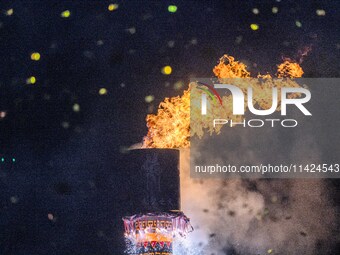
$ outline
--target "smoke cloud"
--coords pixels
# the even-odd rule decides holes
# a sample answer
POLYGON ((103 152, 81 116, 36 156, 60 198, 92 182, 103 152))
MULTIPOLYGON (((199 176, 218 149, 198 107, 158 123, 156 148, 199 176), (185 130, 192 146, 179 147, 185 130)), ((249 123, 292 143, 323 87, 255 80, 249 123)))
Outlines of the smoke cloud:
MULTIPOLYGON (((338 232, 339 220, 337 208, 331 202, 332 189, 324 179, 228 179, 224 180, 214 179, 194 179, 189 177, 190 165, 189 158, 190 154, 188 150, 182 150, 181 155, 181 201, 182 209, 190 219, 195 231, 188 235, 187 239, 181 242, 175 250, 175 254, 183 255, 188 254, 229 254, 288 254, 292 255, 303 254, 329 254, 339 240, 338 232)), ((319 153, 313 139, 305 141, 314 153, 306 155, 299 149, 302 141, 297 139, 291 147, 289 158, 299 158, 307 162, 312 158, 317 161, 319 153)), ((243 133, 238 152, 233 155, 235 161, 253 163, 257 163, 257 152, 247 149, 246 142, 249 134, 243 133)), ((192 151, 192 155, 210 158, 214 157, 214 152, 203 155, 192 151)))

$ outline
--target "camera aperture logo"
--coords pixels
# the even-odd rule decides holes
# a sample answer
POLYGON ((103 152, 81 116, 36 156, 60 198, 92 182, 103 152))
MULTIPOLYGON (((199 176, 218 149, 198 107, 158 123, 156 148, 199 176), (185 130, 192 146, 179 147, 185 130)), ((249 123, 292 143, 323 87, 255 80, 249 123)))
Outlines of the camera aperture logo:
MULTIPOLYGON (((254 116, 270 116, 280 108, 280 116, 287 116, 287 107, 295 107, 300 110, 303 115, 308 116, 312 116, 311 112, 303 105, 310 101, 311 97, 311 93, 308 89, 301 87, 279 87, 281 88, 273 87, 271 89, 271 107, 267 109, 256 109, 254 102, 254 91, 252 87, 248 86, 245 94, 242 89, 235 85, 227 84, 218 84, 210 85, 197 81, 197 88, 202 91, 201 96, 201 116, 207 115, 208 103, 208 96, 215 107, 226 107, 223 103, 223 99, 217 91, 217 89, 226 91, 224 93, 230 93, 232 100, 232 115, 244 116, 246 107, 254 116), (291 94, 300 95, 297 97, 290 97, 291 94)), ((238 126, 259 128, 269 124, 272 128, 279 125, 283 127, 296 127, 298 123, 297 119, 285 118, 281 119, 273 118, 262 118, 244 119, 241 121, 236 122, 231 119, 217 118, 213 118, 213 124, 214 128, 218 125, 227 125, 231 127, 238 126)))

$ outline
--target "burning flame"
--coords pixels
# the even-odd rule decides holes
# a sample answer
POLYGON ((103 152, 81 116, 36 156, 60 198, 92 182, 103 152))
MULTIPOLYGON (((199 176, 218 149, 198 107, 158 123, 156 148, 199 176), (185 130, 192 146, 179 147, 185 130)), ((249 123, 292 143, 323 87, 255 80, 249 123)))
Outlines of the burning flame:
POLYGON ((295 78, 302 77, 303 73, 304 73, 302 68, 301 67, 298 63, 291 62, 290 60, 285 60, 283 63, 278 66, 277 77, 280 78, 288 77, 291 78, 295 78))
MULTIPOLYGON (((190 83, 189 89, 185 90, 183 95, 171 98, 166 98, 159 106, 157 114, 149 114, 146 118, 148 132, 143 141, 143 148, 190 148, 190 136, 196 135, 200 137, 204 135, 206 129, 210 134, 215 133, 220 133, 221 125, 214 127, 212 125, 212 120, 213 116, 218 114, 221 118, 228 119, 235 121, 242 121, 243 116, 236 116, 232 114, 232 95, 227 95, 222 97, 222 102, 223 108, 219 105, 209 104, 212 106, 208 111, 207 117, 201 122, 193 123, 190 127, 190 91, 197 89, 197 83, 190 83)), ((217 78, 223 83, 227 83, 232 80, 234 85, 236 85, 247 95, 247 87, 251 86, 254 92, 253 103, 264 109, 270 108, 272 104, 272 87, 280 88, 285 87, 300 87, 297 83, 289 79, 271 79, 271 74, 259 75, 256 77, 263 79, 263 83, 259 83, 258 79, 252 78, 247 70, 247 66, 243 63, 235 60, 233 56, 224 55, 220 60, 218 64, 214 67, 213 71, 217 78), (247 78, 245 79, 233 79, 235 78, 247 78)), ((278 65, 277 78, 297 78, 303 76, 303 71, 299 64, 290 60, 285 60, 282 64, 278 65)), ((201 115, 201 110, 197 107, 193 107, 191 113, 194 117, 201 115)), ((196 98, 191 98, 193 100, 200 100, 202 91, 195 91, 196 98)), ((293 94, 289 97, 296 97, 300 94, 293 94)), ((278 94, 278 101, 282 97, 278 94)))
POLYGON ((247 66, 241 62, 235 61, 234 57, 226 55, 223 55, 225 56, 221 57, 218 65, 214 67, 213 71, 217 78, 245 78, 250 77, 250 73, 246 70, 247 66))
POLYGON ((143 148, 186 148, 190 146, 189 138, 190 136, 190 88, 187 90, 185 90, 183 95, 171 98, 166 98, 159 106, 158 111, 156 115, 152 114, 147 115, 146 120, 147 121, 148 133, 146 137, 144 137, 143 148))

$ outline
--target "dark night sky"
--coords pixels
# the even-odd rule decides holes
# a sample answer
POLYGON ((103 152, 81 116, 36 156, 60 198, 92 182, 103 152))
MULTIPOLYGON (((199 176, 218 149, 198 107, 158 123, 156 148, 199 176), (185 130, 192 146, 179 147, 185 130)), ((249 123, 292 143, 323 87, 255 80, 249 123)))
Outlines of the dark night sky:
POLYGON ((212 69, 222 55, 227 53, 246 63, 253 74, 260 72, 275 72, 276 65, 285 57, 297 58, 299 50, 311 45, 312 50, 302 64, 306 77, 336 77, 340 76, 339 5, 339 1, 277 1, 155 1, 61 1, 15 0, 0 2, 0 113, 0 155, 6 162, 0 162, 0 254, 8 255, 25 254, 116 254, 119 244, 114 237, 120 230, 121 224, 117 204, 124 202, 124 197, 119 194, 121 167, 117 164, 121 148, 141 141, 147 131, 144 120, 147 113, 154 110, 164 97, 180 95, 191 77, 212 77, 212 69), (171 75, 162 75, 161 68, 167 65, 173 67, 171 75), (39 52, 41 57, 39 61, 30 60, 32 52, 39 52), (110 3, 119 3, 119 9, 112 11, 107 10, 110 3), (168 12, 168 4, 175 4, 179 9, 174 13, 168 12), (156 99, 148 104, 144 98, 152 94, 156 99), (33 75, 36 79, 35 84, 27 84, 27 79, 33 75), (60 16, 66 9, 72 14, 66 19, 60 16), (253 23, 259 24, 259 30, 254 31, 249 27, 253 23), (325 10, 325 16, 317 15, 316 10, 325 10), (107 94, 99 95, 100 88, 106 88, 107 94), (184 86, 175 89, 174 84, 179 82, 184 86), (48 219, 48 214, 53 214, 55 221, 48 219), (253 8, 258 8, 259 14, 253 14, 253 8), (279 12, 273 13, 272 7, 277 7, 279 12))

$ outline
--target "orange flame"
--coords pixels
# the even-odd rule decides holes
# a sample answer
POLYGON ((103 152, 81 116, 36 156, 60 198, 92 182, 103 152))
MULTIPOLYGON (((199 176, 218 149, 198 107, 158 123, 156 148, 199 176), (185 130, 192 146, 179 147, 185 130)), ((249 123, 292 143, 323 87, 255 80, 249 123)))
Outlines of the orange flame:
POLYGON ((280 78, 288 77, 291 78, 295 78, 302 77, 302 76, 304 72, 300 65, 297 63, 287 60, 286 59, 283 63, 278 66, 277 77, 280 78))
MULTIPOLYGON (((212 104, 206 116, 211 116, 205 118, 203 122, 192 123, 191 128, 190 125, 190 91, 196 89, 197 83, 190 83, 189 89, 185 90, 183 95, 171 98, 166 98, 159 106, 157 114, 149 114, 146 118, 148 132, 143 141, 143 148, 186 148, 190 147, 190 136, 196 135, 200 137, 204 136, 204 131, 208 130, 210 134, 215 133, 220 133, 221 125, 214 127, 212 125, 212 116, 217 115, 223 118, 235 121, 241 121, 244 117, 233 115, 231 111, 232 107, 232 96, 223 96, 222 101, 223 107, 212 104)), ((292 80, 273 80, 269 74, 261 75, 256 76, 265 80, 264 83, 259 83, 257 79, 251 78, 249 73, 245 64, 237 61, 232 56, 224 55, 213 69, 214 73, 221 82, 226 83, 233 78, 248 78, 246 79, 237 79, 237 84, 233 83, 243 90, 244 94, 247 95, 247 88, 251 86, 254 92, 253 103, 258 105, 263 109, 271 108, 272 102, 272 88, 275 87, 279 88, 287 86, 292 87, 300 86, 292 80)), ((303 71, 299 64, 291 61, 286 60, 278 66, 277 78, 296 78, 302 76, 303 71)), ((199 108, 193 108, 191 111, 192 116, 198 116, 202 113, 199 108)), ((199 95, 204 92, 196 92, 192 95, 199 95)), ((290 96, 295 98, 298 94, 290 96)), ((278 98, 281 98, 279 94, 278 98)))
POLYGON ((217 78, 245 78, 250 77, 250 73, 246 70, 247 66, 241 62, 235 61, 234 57, 226 55, 224 55, 224 56, 220 58, 220 60, 219 64, 214 67, 213 71, 217 78))
POLYGON ((143 142, 143 148, 187 148, 190 144, 189 140, 190 134, 190 93, 189 89, 184 91, 184 93, 181 97, 179 96, 171 98, 167 98, 160 104, 156 115, 152 114, 147 115, 146 120, 148 129, 148 133, 143 142))

